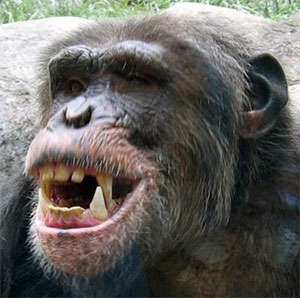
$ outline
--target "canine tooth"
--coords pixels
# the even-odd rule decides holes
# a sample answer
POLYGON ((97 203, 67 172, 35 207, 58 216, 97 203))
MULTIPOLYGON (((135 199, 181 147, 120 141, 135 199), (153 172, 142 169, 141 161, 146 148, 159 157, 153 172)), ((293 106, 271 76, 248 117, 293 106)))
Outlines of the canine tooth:
POLYGON ((47 165, 42 169, 41 180, 44 181, 52 180, 54 175, 51 166, 47 165))
POLYGON ((84 170, 80 169, 76 169, 73 173, 71 177, 71 181, 75 183, 81 183, 83 181, 85 174, 84 170))
POLYGON ((41 199, 41 196, 43 200, 49 205, 49 204, 52 205, 54 204, 52 202, 46 194, 43 188, 39 188, 39 194, 41 199))
POLYGON ((96 177, 96 179, 98 183, 98 185, 100 185, 103 189, 104 190, 106 182, 105 175, 103 174, 98 174, 96 177))
POLYGON ((48 198, 49 190, 49 184, 47 183, 41 183, 41 188, 42 194, 46 197, 44 198, 48 198))
POLYGON ((95 191, 92 202, 91 202, 89 207, 94 218, 101 220, 103 220, 107 218, 108 214, 105 204, 103 196, 103 194, 101 186, 98 186, 95 191))
POLYGON ((96 177, 98 183, 102 188, 103 191, 106 204, 108 210, 111 212, 115 209, 116 205, 116 204, 112 199, 112 176, 103 174, 98 174, 96 177))
POLYGON ((51 202, 46 195, 42 189, 43 188, 39 188, 39 203, 43 213, 45 216, 49 211, 50 207, 52 203, 51 202))
POLYGON ((70 177, 70 173, 69 169, 65 166, 61 164, 55 169, 54 180, 62 182, 68 181, 70 177))

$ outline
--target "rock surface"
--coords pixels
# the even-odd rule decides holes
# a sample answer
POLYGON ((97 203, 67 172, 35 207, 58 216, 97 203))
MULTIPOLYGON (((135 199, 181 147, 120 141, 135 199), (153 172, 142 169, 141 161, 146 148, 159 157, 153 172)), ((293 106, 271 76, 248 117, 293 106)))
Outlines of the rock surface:
MULTIPOLYGON (((0 180, 7 177, 16 161, 24 158, 28 147, 37 129, 39 117, 37 110, 37 106, 34 95, 35 82, 34 74, 39 52, 56 38, 60 38, 65 34, 85 23, 93 21, 69 17, 60 17, 31 21, 0 25, 0 180)), ((251 48, 254 52, 268 52, 274 54, 282 64, 287 75, 292 97, 295 99, 300 97, 300 28, 297 15, 294 25, 278 22, 250 15, 229 9, 192 3, 194 4, 178 4, 170 9, 170 13, 180 14, 184 17, 191 17, 200 18, 208 24, 213 19, 219 20, 222 30, 232 31, 240 34, 248 41, 251 48)))
POLYGON ((280 62, 283 66, 290 85, 300 84, 300 28, 296 25, 297 19, 295 15, 295 24, 291 24, 279 22, 248 14, 231 9, 195 3, 179 3, 170 8, 173 13, 182 15, 182 17, 193 17, 202 20, 209 25, 210 22, 217 19, 222 29, 231 32, 237 33, 247 40, 252 51, 257 52, 267 52, 272 54, 277 57, 280 62))
POLYGON ((39 52, 56 38, 61 37, 82 24, 89 21, 83 19, 68 17, 58 17, 41 20, 22 22, 0 25, 0 180, 5 178, 9 173, 14 162, 18 159, 23 158, 26 154, 28 147, 37 129, 37 125, 39 118, 34 93, 35 81, 34 76, 37 59, 39 52))

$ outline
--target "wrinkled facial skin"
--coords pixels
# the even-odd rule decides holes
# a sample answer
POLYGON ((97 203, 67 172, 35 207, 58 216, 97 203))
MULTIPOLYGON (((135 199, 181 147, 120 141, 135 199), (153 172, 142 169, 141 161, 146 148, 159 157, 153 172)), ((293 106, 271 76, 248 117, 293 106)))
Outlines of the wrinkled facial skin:
MULTIPOLYGON (((230 188, 233 183, 234 154, 237 141, 233 134, 240 120, 234 112, 235 96, 242 92, 242 88, 228 91, 228 101, 221 111, 208 97, 198 78, 210 76, 216 78, 210 84, 221 84, 212 66, 205 68, 205 52, 201 53, 190 50, 188 44, 180 44, 174 50, 158 43, 130 40, 103 45, 100 49, 83 45, 66 47, 51 58, 48 64, 48 82, 42 87, 50 89, 51 97, 43 102, 45 119, 49 119, 30 146, 26 162, 26 172, 40 180, 40 190, 31 230, 34 239, 34 249, 42 264, 46 263, 62 272, 75 276, 94 277, 112 268, 126 256, 134 243, 140 250, 145 265, 162 252, 171 249, 191 238, 196 239, 206 230, 228 221, 230 188), (191 52, 184 65, 180 64, 180 57, 187 51, 191 52), (218 118, 222 119, 222 128, 216 125, 218 118), (211 110, 215 112, 214 116, 209 115, 211 110), (200 109, 204 115, 199 118, 200 109)), ((231 75, 243 80, 243 74, 237 63, 229 75, 223 71, 229 81, 231 75)))

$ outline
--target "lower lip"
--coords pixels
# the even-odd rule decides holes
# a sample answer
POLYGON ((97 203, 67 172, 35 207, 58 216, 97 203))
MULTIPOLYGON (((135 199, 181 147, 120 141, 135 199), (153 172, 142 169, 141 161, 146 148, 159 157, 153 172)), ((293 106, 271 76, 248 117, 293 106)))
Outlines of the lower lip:
POLYGON ((36 219, 35 223, 37 231, 40 233, 46 236, 57 236, 58 234, 67 233, 75 237, 78 237, 84 234, 89 234, 98 233, 102 231, 104 232, 108 230, 113 228, 117 223, 117 219, 111 217, 97 225, 89 227, 75 228, 70 228, 66 229, 64 228, 60 228, 50 227, 45 224, 45 218, 43 212, 42 212, 40 207, 38 206, 36 219))
POLYGON ((55 268, 74 275, 87 277, 96 275, 100 272, 105 272, 107 267, 112 262, 106 258, 108 257, 103 257, 101 253, 104 247, 109 245, 108 239, 113 232, 112 230, 117 231, 116 222, 110 219, 96 226, 85 228, 59 229, 57 228, 47 227, 44 222, 44 217, 40 207, 38 207, 35 225, 36 233, 38 237, 44 256, 53 264, 55 268))
POLYGON ((102 233, 106 233, 110 231, 117 225, 119 221, 123 220, 126 215, 130 213, 133 208, 134 208, 136 200, 134 198, 136 193, 140 193, 144 185, 140 182, 135 188, 135 189, 131 194, 127 196, 119 209, 110 217, 96 225, 88 227, 65 228, 51 227, 47 226, 45 222, 45 217, 39 204, 37 210, 37 214, 35 222, 36 228, 39 233, 45 236, 56 236, 59 234, 67 233, 67 234, 75 237, 79 237, 85 234, 102 233))

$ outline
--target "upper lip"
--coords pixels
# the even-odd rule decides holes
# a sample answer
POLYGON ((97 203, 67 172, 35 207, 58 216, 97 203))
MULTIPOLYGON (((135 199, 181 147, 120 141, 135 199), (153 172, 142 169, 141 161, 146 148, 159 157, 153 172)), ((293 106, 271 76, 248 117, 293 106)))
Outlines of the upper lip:
POLYGON ((38 178, 39 176, 38 169, 46 163, 60 163, 72 168, 81 168, 87 173, 95 176, 100 172, 104 172, 113 176, 121 176, 136 180, 154 174, 154 168, 147 159, 142 157, 143 153, 133 146, 129 144, 125 137, 129 133, 125 130, 120 128, 115 128, 103 130, 93 140, 88 134, 95 135, 95 128, 90 128, 93 132, 80 133, 75 131, 67 132, 63 132, 56 134, 46 129, 41 130, 30 146, 25 165, 26 173, 38 178))
POLYGON ((84 132, 75 130, 70 132, 63 130, 58 134, 46 129, 41 130, 31 145, 26 160, 26 170, 28 174, 40 179, 42 191, 40 195, 47 214, 49 209, 57 215, 66 215, 70 213, 68 209, 76 207, 76 212, 82 214, 90 211, 96 219, 103 220, 108 216, 112 216, 118 209, 115 205, 114 199, 121 199, 122 207, 135 205, 135 200, 129 200, 123 204, 125 197, 136 189, 137 184, 142 185, 149 184, 154 185, 153 179, 157 176, 156 170, 152 163, 145 155, 127 141, 128 133, 125 129, 117 128, 102 130, 98 127, 99 133, 95 133, 95 128, 87 128, 84 132), (128 180, 131 187, 120 195, 113 196, 113 181, 118 182, 121 178, 121 189, 128 180), (102 177, 108 177, 108 182, 101 182, 102 177), (109 213, 103 209, 104 201, 109 213), (84 177, 93 177, 87 179, 84 177))

